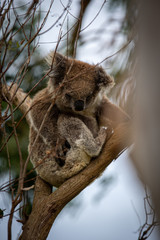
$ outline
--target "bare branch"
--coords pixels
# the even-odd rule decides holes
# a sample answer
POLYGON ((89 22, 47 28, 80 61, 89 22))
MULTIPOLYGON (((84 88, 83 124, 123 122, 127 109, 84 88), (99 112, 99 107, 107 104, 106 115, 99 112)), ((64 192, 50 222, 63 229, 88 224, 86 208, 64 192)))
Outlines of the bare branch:
POLYGON ((78 19, 72 33, 71 34, 71 38, 69 42, 69 47, 68 52, 69 56, 74 56, 75 54, 77 42, 79 38, 79 35, 82 22, 84 14, 91 0, 81 0, 80 2, 81 6, 79 14, 78 19))
POLYGON ((140 228, 139 233, 138 240, 141 240, 148 239, 151 234, 156 226, 159 226, 160 224, 157 220, 156 218, 156 214, 155 210, 152 205, 151 201, 151 197, 149 196, 147 191, 147 187, 145 187, 146 197, 144 199, 145 218, 145 222, 144 223, 140 228))

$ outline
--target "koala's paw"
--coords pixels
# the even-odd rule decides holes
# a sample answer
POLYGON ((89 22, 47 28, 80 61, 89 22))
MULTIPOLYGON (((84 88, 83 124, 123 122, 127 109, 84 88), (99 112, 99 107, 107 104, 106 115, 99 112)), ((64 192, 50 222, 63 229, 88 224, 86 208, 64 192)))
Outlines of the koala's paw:
POLYGON ((103 141, 108 141, 112 135, 114 131, 112 127, 110 126, 106 127, 102 126, 104 127, 101 127, 98 136, 99 134, 99 136, 102 140, 103 141))
POLYGON ((107 135, 107 127, 101 127, 98 134, 98 138, 99 138, 101 143, 104 143, 106 139, 107 135))
POLYGON ((110 126, 106 127, 101 127, 106 129, 106 141, 108 141, 113 134, 114 132, 113 128, 110 126))

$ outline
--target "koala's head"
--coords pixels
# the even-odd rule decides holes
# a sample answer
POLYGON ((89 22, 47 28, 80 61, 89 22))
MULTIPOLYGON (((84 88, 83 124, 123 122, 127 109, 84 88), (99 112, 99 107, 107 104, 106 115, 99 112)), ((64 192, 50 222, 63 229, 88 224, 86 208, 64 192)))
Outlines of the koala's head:
POLYGON ((47 61, 51 69, 49 75, 50 78, 48 84, 48 88, 51 94, 53 91, 53 96, 57 95, 56 96, 56 103, 59 108, 65 110, 70 110, 76 112, 81 112, 91 110, 95 108, 100 102, 107 89, 114 85, 114 80, 107 74, 105 72, 101 67, 92 65, 76 60, 68 58, 58 53, 52 53, 47 57, 47 61))

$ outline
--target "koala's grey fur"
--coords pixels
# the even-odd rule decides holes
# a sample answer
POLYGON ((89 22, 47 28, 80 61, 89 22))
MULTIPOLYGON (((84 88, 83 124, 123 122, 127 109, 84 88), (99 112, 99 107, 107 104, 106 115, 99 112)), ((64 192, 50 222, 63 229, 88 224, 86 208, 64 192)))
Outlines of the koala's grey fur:
POLYGON ((102 68, 79 61, 67 58, 57 53, 51 53, 47 60, 50 66, 48 86, 36 94, 32 101, 32 108, 29 114, 30 122, 30 129, 29 152, 32 162, 36 170, 40 177, 52 185, 58 187, 67 179, 76 174, 81 170, 88 165, 92 157, 98 156, 106 139, 107 134, 106 129, 102 127, 107 125, 104 119, 111 113, 116 112, 105 96, 106 90, 114 84, 113 78, 106 74, 102 68))

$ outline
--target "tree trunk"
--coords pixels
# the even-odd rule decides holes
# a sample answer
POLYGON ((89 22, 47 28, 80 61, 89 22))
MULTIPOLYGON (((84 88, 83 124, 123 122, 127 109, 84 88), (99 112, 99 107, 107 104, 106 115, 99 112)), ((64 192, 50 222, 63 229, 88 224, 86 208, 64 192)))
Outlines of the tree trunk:
POLYGON ((141 3, 141 9, 139 9, 139 25, 138 32, 139 38, 138 53, 138 57, 140 60, 140 73, 138 77, 137 86, 137 95, 136 118, 136 122, 135 126, 136 132, 136 144, 135 153, 134 157, 136 166, 144 182, 147 184, 151 191, 157 215, 160 222, 160 189, 159 185, 160 181, 160 114, 160 45, 160 26, 159 28, 160 18, 159 10, 160 8, 160 1, 158 0, 154 1, 150 0, 142 0, 141 3))

